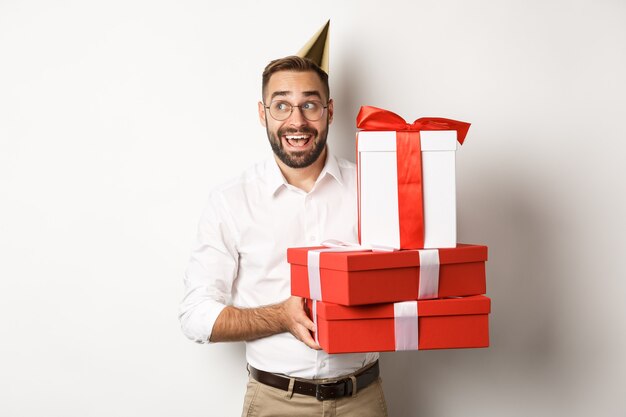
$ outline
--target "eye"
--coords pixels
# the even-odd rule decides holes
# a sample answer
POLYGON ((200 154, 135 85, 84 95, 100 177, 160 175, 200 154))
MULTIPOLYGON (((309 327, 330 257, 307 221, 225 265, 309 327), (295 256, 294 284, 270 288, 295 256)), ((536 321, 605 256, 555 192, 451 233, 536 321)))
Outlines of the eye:
POLYGON ((278 101, 280 102, 275 102, 274 105, 273 105, 276 110, 282 112, 287 112, 290 110, 291 106, 289 103, 282 101, 278 101))
POLYGON ((319 103, 311 101, 312 102, 306 102, 301 105, 302 110, 306 110, 311 111, 315 110, 319 107, 319 103))

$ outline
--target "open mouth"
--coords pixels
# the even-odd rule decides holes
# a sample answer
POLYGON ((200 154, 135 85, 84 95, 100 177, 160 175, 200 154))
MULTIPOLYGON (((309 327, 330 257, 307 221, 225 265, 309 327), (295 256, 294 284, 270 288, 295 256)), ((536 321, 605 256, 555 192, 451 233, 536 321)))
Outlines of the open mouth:
POLYGON ((283 138, 291 147, 296 148, 303 148, 308 145, 311 140, 313 136, 309 134, 301 134, 297 135, 284 135, 283 138))

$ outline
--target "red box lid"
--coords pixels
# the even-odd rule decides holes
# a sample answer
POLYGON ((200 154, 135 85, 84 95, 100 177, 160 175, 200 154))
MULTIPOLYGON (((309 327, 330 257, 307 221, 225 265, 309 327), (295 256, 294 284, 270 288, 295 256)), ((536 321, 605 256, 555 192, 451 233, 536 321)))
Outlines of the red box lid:
MULTIPOLYGON (((352 271, 399 268, 416 266, 420 264, 419 250, 401 250, 392 252, 375 252, 369 251, 347 252, 324 252, 320 254, 320 268, 344 271, 352 271)), ((446 264, 487 261, 488 246, 469 244, 457 244, 457 248, 439 248, 440 264, 446 264)), ((307 265, 308 251, 315 249, 324 249, 324 247, 305 247, 301 248, 287 248, 287 259, 290 264, 307 265)))
MULTIPOLYGON (((490 313, 491 301, 488 297, 481 295, 475 296, 448 298, 418 301, 418 317, 435 316, 486 314, 490 313)), ((316 308, 318 317, 327 320, 373 319, 382 318, 394 318, 394 303, 390 303, 354 306, 342 306, 342 305, 318 301, 316 308)), ((311 304, 311 300, 307 300, 307 304, 311 304)))

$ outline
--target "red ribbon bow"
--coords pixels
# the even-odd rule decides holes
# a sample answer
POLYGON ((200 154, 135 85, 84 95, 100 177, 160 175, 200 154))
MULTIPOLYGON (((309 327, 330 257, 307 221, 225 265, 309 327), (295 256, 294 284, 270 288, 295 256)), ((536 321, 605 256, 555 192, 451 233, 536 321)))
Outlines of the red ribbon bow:
POLYGON ((409 123, 400 116, 390 111, 371 106, 362 106, 356 120, 357 128, 364 130, 375 131, 410 131, 433 130, 453 130, 457 131, 457 139, 460 144, 463 144, 471 123, 468 123, 444 118, 426 117, 417 119, 413 123, 409 123))

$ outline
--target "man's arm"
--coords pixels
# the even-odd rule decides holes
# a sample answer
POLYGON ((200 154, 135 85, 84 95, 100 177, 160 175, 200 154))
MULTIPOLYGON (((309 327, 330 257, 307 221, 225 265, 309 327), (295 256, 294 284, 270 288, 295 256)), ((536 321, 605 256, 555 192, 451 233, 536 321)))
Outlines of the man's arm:
POLYGON ((185 296, 181 303, 179 316, 182 329, 187 337, 199 343, 231 341, 249 341, 289 331, 299 340, 314 349, 320 349, 308 331, 315 329, 315 324, 305 315, 303 298, 291 297, 278 304, 254 308, 238 308, 227 305, 238 267, 238 255, 234 241, 232 230, 228 225, 228 211, 220 207, 218 197, 211 196, 199 223, 198 239, 185 275, 185 296))
POLYGON ((214 324, 209 341, 214 342, 239 341, 249 341, 288 331, 301 341, 311 348, 319 350, 319 346, 310 335, 309 331, 315 331, 315 325, 307 316, 304 309, 304 300, 299 297, 292 296, 283 302, 278 304, 256 308, 245 309, 228 306, 223 309, 214 324))

